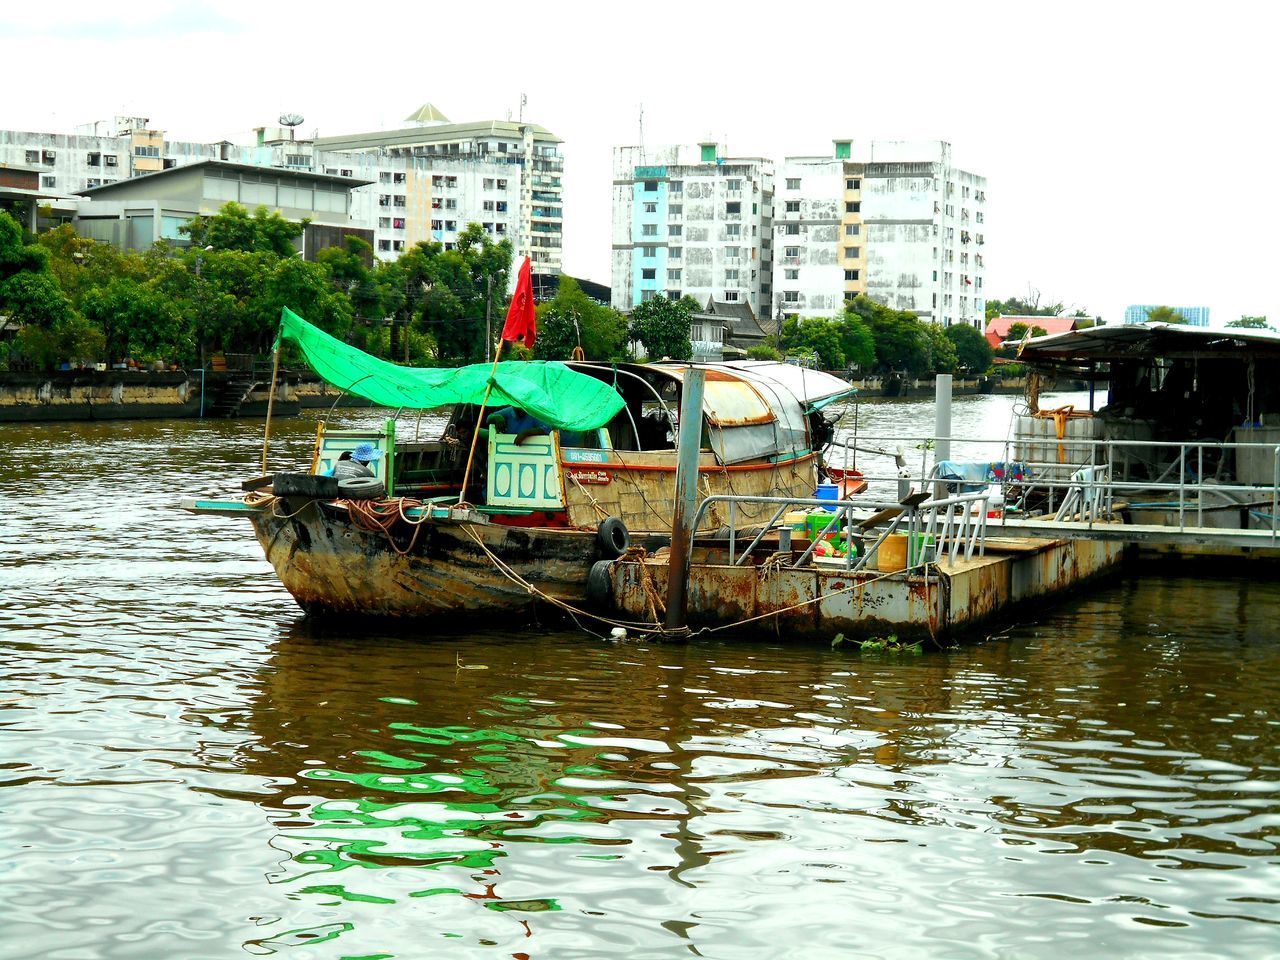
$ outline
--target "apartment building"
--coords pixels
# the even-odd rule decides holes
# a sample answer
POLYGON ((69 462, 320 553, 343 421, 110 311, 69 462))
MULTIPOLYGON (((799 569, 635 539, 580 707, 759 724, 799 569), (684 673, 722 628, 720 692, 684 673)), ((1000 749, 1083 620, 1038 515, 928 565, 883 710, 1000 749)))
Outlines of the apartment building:
MULTIPOLYGON (((1209 327, 1210 310, 1209 306, 1175 306, 1171 308, 1183 317, 1189 326, 1209 327)), ((1125 308, 1123 319, 1124 324, 1147 323, 1150 311, 1157 308, 1153 303, 1143 305, 1130 305, 1125 308)))
POLYGON ((38 171, 42 192, 70 197, 129 178, 202 161, 218 161, 275 168, 366 181, 351 192, 349 215, 351 226, 372 231, 376 256, 390 260, 420 241, 435 240, 450 248, 470 222, 479 223, 494 240, 510 238, 517 254, 531 256, 536 274, 559 274, 562 264, 563 211, 561 202, 563 165, 558 138, 537 124, 500 121, 454 124, 428 103, 405 119, 409 126, 395 130, 317 139, 299 139, 293 126, 259 127, 253 145, 173 141, 143 117, 122 117, 81 127, 74 135, 0 130, 0 165, 38 171))
POLYGON ((703 304, 714 302, 748 305, 755 316, 770 308, 772 283, 773 163, 765 158, 726 157, 720 143, 706 142, 697 145, 654 148, 623 146, 614 149, 612 268, 612 300, 623 311, 660 294, 675 298, 688 294, 703 304))
POLYGON ((941 324, 967 323, 981 329, 985 319, 985 178, 953 167, 949 143, 938 142, 871 141, 859 152, 852 140, 837 140, 829 157, 787 157, 783 162, 775 198, 773 308, 783 316, 832 316, 842 311, 845 300, 860 294, 941 324))

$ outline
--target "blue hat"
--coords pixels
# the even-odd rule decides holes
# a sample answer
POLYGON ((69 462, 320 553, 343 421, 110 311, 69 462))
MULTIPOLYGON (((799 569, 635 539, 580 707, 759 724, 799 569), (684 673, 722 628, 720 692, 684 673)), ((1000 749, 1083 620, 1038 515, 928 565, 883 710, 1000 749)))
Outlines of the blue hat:
POLYGON ((367 442, 363 442, 354 449, 351 455, 352 460, 365 463, 374 462, 382 457, 382 452, 377 449, 372 443, 367 442))

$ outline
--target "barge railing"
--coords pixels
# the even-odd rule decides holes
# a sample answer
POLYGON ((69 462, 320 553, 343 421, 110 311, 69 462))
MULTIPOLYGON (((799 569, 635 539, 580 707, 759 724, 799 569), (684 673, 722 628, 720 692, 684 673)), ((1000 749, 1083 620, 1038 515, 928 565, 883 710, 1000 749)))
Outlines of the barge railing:
POLYGON ((810 563, 819 545, 829 532, 843 533, 846 541, 845 566, 852 573, 868 567, 889 535, 906 532, 909 559, 914 552, 926 562, 947 561, 951 566, 962 552, 965 560, 985 554, 989 497, 981 491, 930 499, 926 493, 915 493, 900 502, 861 496, 836 501, 814 498, 754 496, 719 494, 704 498, 694 516, 693 529, 699 529, 710 510, 719 503, 727 506, 729 563, 735 567, 745 563, 771 530, 790 531, 790 526, 781 522, 788 511, 823 509, 831 515, 827 525, 788 566, 798 568, 810 563), (776 507, 772 515, 740 553, 738 543, 737 508, 746 504, 776 507), (868 547, 854 550, 854 529, 870 530, 887 523, 868 547), (853 511, 870 514, 860 520, 853 511))
MULTIPOLYGON (((1048 494, 1048 512, 1054 520, 1092 523, 1114 518, 1116 495, 1138 493, 1170 496, 1169 500, 1149 506, 1177 511, 1177 531, 1197 533, 1215 528, 1203 527, 1207 496, 1239 495, 1243 501, 1220 503, 1220 507, 1236 506, 1267 526, 1253 532, 1269 532, 1272 545, 1280 546, 1280 447, 1272 443, 1211 441, 1172 441, 1071 438, 1059 440, 1008 438, 1003 439, 951 437, 950 441, 958 446, 1000 448, 1004 464, 1027 468, 1027 474, 1011 477, 1008 470, 990 481, 941 478, 936 476, 937 467, 920 470, 919 480, 956 489, 979 484, 998 488, 1007 503, 1009 488, 1017 488, 1023 498, 1040 489, 1048 494), (1240 451, 1264 453, 1271 463, 1271 482, 1259 484, 1206 482, 1203 471, 1207 453, 1217 454, 1220 473, 1223 456, 1240 451), (1174 456, 1155 480, 1116 479, 1116 464, 1130 462, 1123 454, 1130 449, 1167 450, 1174 456), (1013 460, 1011 447, 1018 444, 1088 447, 1091 455, 1085 462, 1013 460), (1263 516, 1256 506, 1270 502, 1270 512, 1263 516), (1176 481, 1164 480, 1175 468, 1178 472, 1176 481), (1194 527, 1187 522, 1194 516, 1194 527), (1188 480, 1189 468, 1195 472, 1188 480)), ((901 465, 911 443, 919 450, 928 450, 932 437, 890 437, 862 436, 855 444, 835 443, 867 455, 894 458, 897 469, 892 473, 862 473, 867 482, 897 482, 903 480, 901 465), (886 444, 898 444, 897 450, 886 444)), ((1006 510, 1000 522, 1009 520, 1006 510)))

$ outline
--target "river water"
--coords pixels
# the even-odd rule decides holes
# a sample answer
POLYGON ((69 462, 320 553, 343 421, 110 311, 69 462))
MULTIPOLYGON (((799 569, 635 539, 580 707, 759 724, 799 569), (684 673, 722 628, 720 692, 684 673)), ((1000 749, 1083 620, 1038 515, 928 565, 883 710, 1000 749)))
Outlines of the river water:
MULTIPOLYGON (((308 624, 274 578, 244 522, 189 517, 175 508, 183 496, 230 493, 257 469, 261 422, 162 421, 0 426, 0 655, 0 957, 86 958, 753 957, 845 958, 1280 957, 1280 584, 1266 567, 1248 576, 1204 566, 1130 571, 976 644, 913 655, 728 639, 679 646, 603 641, 558 627, 515 623, 464 633, 442 627, 308 624)), ((931 432, 931 404, 864 404, 859 431, 903 437, 931 432)), ((1004 435, 1010 400, 995 397, 956 400, 956 430, 1004 435)), ((314 419, 278 422, 274 464, 305 461, 314 419)))

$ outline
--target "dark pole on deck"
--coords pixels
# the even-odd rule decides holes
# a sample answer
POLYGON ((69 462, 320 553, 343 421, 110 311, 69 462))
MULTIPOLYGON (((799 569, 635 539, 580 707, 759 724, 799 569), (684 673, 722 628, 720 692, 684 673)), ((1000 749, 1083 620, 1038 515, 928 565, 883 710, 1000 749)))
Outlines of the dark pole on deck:
POLYGON ((698 487, 705 370, 691 366, 685 371, 679 415, 674 510, 668 568, 667 608, 665 625, 668 630, 684 629, 687 613, 687 584, 690 549, 693 533, 691 528, 698 506, 698 487))

